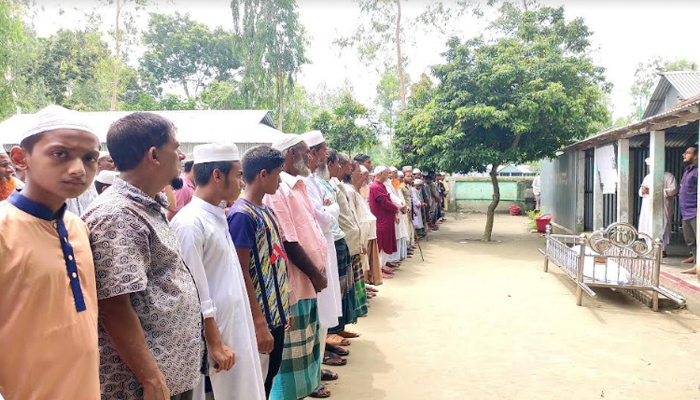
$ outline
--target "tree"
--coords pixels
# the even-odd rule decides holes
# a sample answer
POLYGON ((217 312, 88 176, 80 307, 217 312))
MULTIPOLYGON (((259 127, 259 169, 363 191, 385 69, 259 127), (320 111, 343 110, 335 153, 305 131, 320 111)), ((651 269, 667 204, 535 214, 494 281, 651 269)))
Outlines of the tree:
POLYGON ((635 110, 633 120, 640 120, 645 107, 651 98, 652 92, 658 81, 659 75, 665 72, 678 71, 698 71, 698 63, 685 59, 679 59, 673 61, 657 56, 646 62, 639 62, 635 71, 635 79, 633 84, 630 89, 630 94, 633 99, 633 105, 635 110))
POLYGON ((285 97, 293 91, 297 74, 303 65, 309 62, 305 54, 305 47, 308 41, 305 30, 299 19, 296 0, 231 0, 231 6, 236 38, 237 53, 242 55, 242 64, 244 68, 242 87, 242 94, 248 108, 270 107, 276 104, 277 126, 281 131, 284 127, 285 97))
POLYGON ((151 14, 147 30, 143 35, 143 42, 148 48, 142 59, 142 67, 156 79, 161 82, 170 82, 181 86, 188 98, 197 98, 200 90, 213 80, 224 80, 231 77, 240 64, 233 52, 233 35, 222 28, 218 28, 212 32, 206 25, 192 20, 188 14, 182 15, 177 12, 173 15, 161 14, 151 14))
POLYGON ((350 93, 345 93, 340 102, 332 111, 324 110, 314 117, 311 125, 313 129, 322 131, 329 145, 329 146, 341 151, 351 154, 356 151, 360 151, 368 148, 376 143, 376 124, 370 120, 369 110, 361 104, 355 101, 350 93))
POLYGON ((595 124, 608 119, 603 93, 610 90, 603 77, 604 70, 594 65, 589 55, 591 33, 581 18, 566 21, 563 8, 537 8, 524 11, 511 4, 504 4, 500 9, 500 16, 491 26, 490 39, 479 37, 465 41, 453 37, 448 41, 444 64, 433 67, 433 75, 439 80, 429 103, 401 117, 400 132, 401 155, 415 155, 421 163, 450 172, 462 172, 491 166, 490 173, 494 194, 488 209, 483 241, 490 241, 496 208, 500 200, 497 172, 498 167, 506 163, 526 163, 553 156, 560 148, 586 136, 595 129, 595 124))
POLYGON ((16 88, 13 82, 13 78, 17 76, 16 71, 16 67, 17 59, 14 52, 20 49, 24 39, 24 28, 21 19, 22 8, 20 2, 13 0, 0 0, 0 120, 14 113, 16 108, 15 96, 16 94, 16 88))

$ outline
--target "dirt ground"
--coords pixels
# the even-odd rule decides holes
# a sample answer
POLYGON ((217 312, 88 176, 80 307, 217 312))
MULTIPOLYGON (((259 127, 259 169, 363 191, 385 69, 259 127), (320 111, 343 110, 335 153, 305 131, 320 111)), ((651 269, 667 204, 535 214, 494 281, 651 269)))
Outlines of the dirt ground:
POLYGON ((575 285, 554 265, 547 274, 542 271, 542 258, 537 249, 543 241, 541 237, 526 233, 527 218, 499 215, 495 223, 494 239, 501 242, 488 244, 464 240, 479 238, 486 219, 482 215, 469 214, 458 216, 452 215, 442 228, 422 244, 425 262, 421 262, 418 254, 404 264, 395 277, 379 287, 380 295, 372 301, 369 315, 350 328, 363 335, 351 342, 348 365, 335 368, 341 379, 328 384, 334 400, 367 399, 539 399, 700 399, 700 319, 686 311, 663 311, 656 313, 620 293, 598 289, 598 299, 584 298, 583 307, 575 306, 575 285))

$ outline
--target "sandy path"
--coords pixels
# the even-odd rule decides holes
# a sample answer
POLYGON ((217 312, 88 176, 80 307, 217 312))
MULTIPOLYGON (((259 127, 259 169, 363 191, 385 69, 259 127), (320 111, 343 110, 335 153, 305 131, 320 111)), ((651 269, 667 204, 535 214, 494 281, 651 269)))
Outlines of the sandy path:
POLYGON ((600 291, 598 301, 584 297, 584 307, 575 306, 574 286, 554 265, 548 274, 542 273, 542 259, 536 249, 543 239, 526 233, 526 219, 522 217, 498 216, 493 237, 502 243, 486 244, 476 242, 458 243, 466 238, 478 238, 483 228, 484 216, 468 215, 459 220, 452 218, 423 247, 425 263, 417 256, 405 264, 395 278, 379 287, 380 295, 371 302, 370 315, 351 328, 363 335, 350 346, 349 365, 334 369, 341 374, 341 380, 328 384, 335 400, 364 399, 631 399, 700 399, 700 359, 699 342, 700 319, 685 311, 655 313, 619 293, 600 291))

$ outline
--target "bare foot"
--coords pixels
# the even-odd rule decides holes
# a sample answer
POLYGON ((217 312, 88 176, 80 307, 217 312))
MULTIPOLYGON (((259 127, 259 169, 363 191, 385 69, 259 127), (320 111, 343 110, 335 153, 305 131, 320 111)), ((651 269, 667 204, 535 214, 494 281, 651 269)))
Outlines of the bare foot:
POLYGON ((690 257, 680 262, 684 264, 689 264, 694 263, 694 258, 695 257, 691 256, 690 257))
POLYGON ((695 267, 688 269, 680 272, 683 274, 696 274, 696 268, 695 267))

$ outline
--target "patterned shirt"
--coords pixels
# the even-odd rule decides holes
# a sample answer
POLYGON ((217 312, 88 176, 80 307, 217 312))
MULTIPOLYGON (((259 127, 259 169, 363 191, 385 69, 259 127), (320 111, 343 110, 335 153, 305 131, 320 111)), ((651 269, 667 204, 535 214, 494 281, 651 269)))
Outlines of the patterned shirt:
MULTIPOLYGON (((114 185, 91 204, 82 216, 90 230, 90 238, 95 267, 98 299, 105 299, 129 293, 132 306, 139 318, 149 348, 165 378, 172 395, 176 395, 192 389, 199 380, 204 351, 200 302, 193 278, 182 260, 176 235, 169 225, 164 212, 167 202, 163 194, 158 194, 155 199, 118 177, 114 185)), ((140 383, 118 354, 104 328, 100 322, 99 329, 100 363, 100 380, 103 400, 142 398, 143 389, 140 383)))
POLYGON ((286 325, 290 314, 289 293, 287 278, 287 263, 277 219, 273 211, 266 206, 258 206, 240 197, 230 210, 228 217, 229 231, 236 248, 250 248, 250 256, 249 273, 257 295, 257 300, 266 318, 270 330, 286 325))

